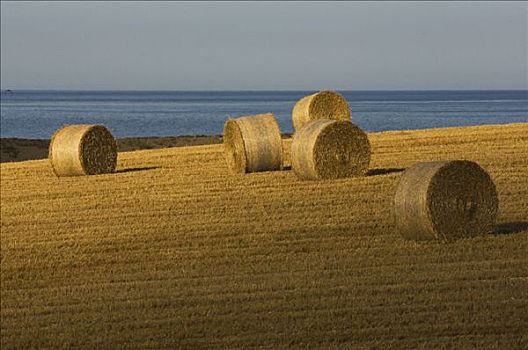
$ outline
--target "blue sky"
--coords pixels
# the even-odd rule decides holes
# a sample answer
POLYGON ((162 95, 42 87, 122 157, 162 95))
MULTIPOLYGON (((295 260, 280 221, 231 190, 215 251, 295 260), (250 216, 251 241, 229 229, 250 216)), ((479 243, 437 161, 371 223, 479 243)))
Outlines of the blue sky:
POLYGON ((368 90, 373 89, 528 89, 528 2, 379 2, 196 2, 1 2, 1 88, 18 89, 208 90, 215 89, 253 90, 318 89, 368 90))

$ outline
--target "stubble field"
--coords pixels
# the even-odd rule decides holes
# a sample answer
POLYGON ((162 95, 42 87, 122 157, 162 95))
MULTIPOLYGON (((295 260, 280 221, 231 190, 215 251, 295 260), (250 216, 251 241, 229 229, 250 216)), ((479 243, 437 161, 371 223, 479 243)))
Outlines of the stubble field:
MULTIPOLYGON (((221 145, 199 146, 119 153, 116 174, 58 179, 46 160, 1 164, 1 349, 40 348, 274 348, 471 348, 528 349, 528 123, 487 126, 378 133, 369 133, 373 153, 369 176, 329 181, 299 181, 291 170, 232 176, 227 171, 221 145), (488 170, 497 186, 500 203, 496 233, 449 243, 416 243, 403 240, 393 225, 392 198, 402 170, 418 161, 472 159, 488 170)), ((288 164, 290 139, 283 142, 288 164)))

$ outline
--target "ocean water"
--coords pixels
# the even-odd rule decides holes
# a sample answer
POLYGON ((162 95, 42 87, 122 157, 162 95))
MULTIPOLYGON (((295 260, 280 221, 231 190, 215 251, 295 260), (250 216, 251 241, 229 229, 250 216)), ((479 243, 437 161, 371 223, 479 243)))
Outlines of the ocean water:
MULTIPOLYGON (((65 124, 84 123, 106 125, 116 137, 192 135, 206 135, 221 134, 225 118, 269 112, 274 113, 283 132, 292 132, 291 109, 298 99, 313 91, 147 91, 17 91, 1 91, 1 137, 36 138, 50 138, 55 130, 65 124)), ((528 90, 516 91, 502 91, 340 91, 350 103, 353 121, 366 131, 378 131, 521 122, 528 122, 528 90)))

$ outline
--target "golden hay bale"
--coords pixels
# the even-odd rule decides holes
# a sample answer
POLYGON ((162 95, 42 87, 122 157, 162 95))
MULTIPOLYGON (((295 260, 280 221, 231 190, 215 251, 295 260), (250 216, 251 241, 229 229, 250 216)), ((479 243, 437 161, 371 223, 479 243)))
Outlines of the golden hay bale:
POLYGON ((108 173, 114 172, 117 161, 117 147, 115 139, 109 131, 102 125, 88 125, 81 124, 77 125, 67 125, 55 132, 51 140, 49 148, 49 157, 53 170, 57 176, 69 176, 90 175, 108 173))
POLYGON ((310 122, 294 134, 291 151, 292 168, 299 178, 304 180, 323 179, 331 179, 362 175, 366 173, 370 162, 371 148, 367 135, 357 126, 349 121, 323 120, 315 120, 310 122))
POLYGON ((282 169, 283 150, 280 129, 272 113, 247 116, 234 119, 229 118, 224 125, 224 134, 223 138, 225 155, 228 167, 232 173, 243 173, 278 170, 282 169))
POLYGON ((295 130, 299 130, 307 123, 313 120, 320 119, 340 120, 347 121, 351 120, 351 115, 349 106, 345 98, 339 93, 331 91, 323 91, 303 97, 294 105, 292 112, 292 119, 295 130))
POLYGON ((398 184, 394 199, 394 212, 396 224, 403 236, 408 239, 419 240, 430 240, 434 239, 449 240, 491 232, 495 221, 498 207, 498 200, 496 188, 489 174, 476 163, 470 161, 456 160, 454 161, 439 161, 419 163, 411 167, 404 172, 398 184))

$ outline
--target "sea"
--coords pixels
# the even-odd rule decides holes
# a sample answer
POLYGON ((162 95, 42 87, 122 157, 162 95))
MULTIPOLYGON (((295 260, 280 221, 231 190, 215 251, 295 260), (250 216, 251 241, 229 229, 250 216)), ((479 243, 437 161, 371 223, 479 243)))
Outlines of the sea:
MULTIPOLYGON (((226 118, 271 112, 275 115, 283 133, 293 133, 291 112, 296 100, 315 91, 52 91, 2 90, 0 103, 1 125, 0 137, 9 138, 49 139, 55 130, 66 124, 84 123, 106 125, 116 137, 172 136, 181 135, 221 135, 226 118)), ((349 102, 353 121, 366 131, 402 130, 474 125, 528 122, 528 90, 502 91, 481 91, 340 91, 349 102)))

